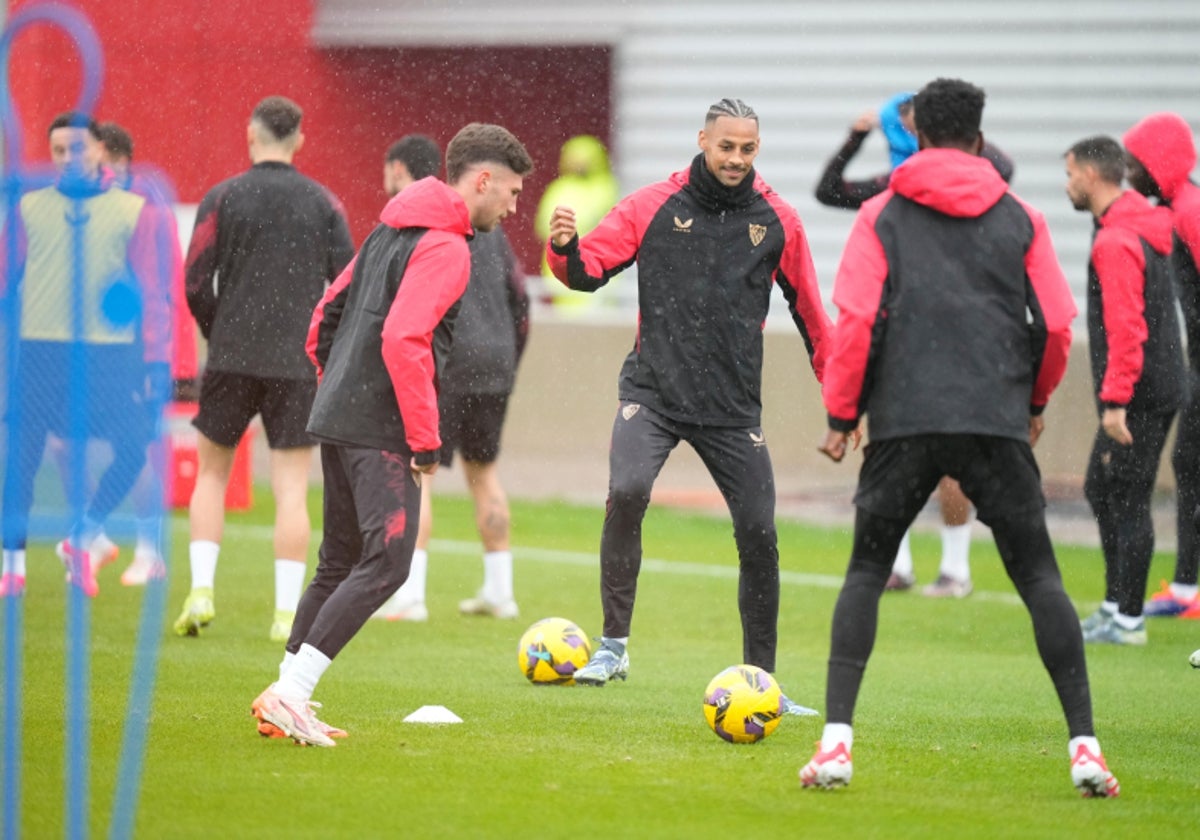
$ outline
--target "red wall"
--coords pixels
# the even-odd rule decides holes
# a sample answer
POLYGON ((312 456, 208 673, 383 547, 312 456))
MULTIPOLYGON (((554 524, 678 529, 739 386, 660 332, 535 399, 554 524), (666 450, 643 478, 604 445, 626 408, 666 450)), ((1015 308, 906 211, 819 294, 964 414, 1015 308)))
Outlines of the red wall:
MULTIPOLYGON (((319 49, 311 45, 312 0, 78 0, 73 4, 90 18, 104 49, 105 77, 95 117, 120 122, 134 134, 137 160, 155 164, 172 176, 182 202, 198 202, 210 185, 247 167, 245 127, 254 105, 264 96, 282 93, 304 107, 306 144, 295 160, 298 168, 329 186, 345 203, 357 242, 371 229, 382 203, 382 157, 388 143, 406 133, 421 131, 443 144, 467 121, 503 123, 524 142, 536 162, 515 216, 504 224, 525 266, 535 272, 541 249, 530 230, 537 198, 556 173, 559 146, 572 135, 591 132, 609 143, 611 52, 607 47, 550 47, 427 49, 319 49)), ((31 161, 48 160, 44 128, 54 115, 75 105, 82 66, 68 40, 56 28, 38 27, 26 31, 14 45, 8 68, 13 97, 24 126, 25 158, 31 161)), ((9 13, 33 4, 15 0, 9 13)))

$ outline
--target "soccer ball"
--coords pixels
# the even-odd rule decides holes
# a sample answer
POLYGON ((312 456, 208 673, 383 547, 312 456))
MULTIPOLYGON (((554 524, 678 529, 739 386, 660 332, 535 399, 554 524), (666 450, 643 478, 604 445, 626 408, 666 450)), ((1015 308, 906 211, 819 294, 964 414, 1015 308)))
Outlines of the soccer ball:
POLYGON ((528 628, 521 638, 518 649, 518 664, 523 674, 534 684, 574 685, 574 672, 587 663, 591 655, 591 646, 587 636, 576 624, 564 618, 552 617, 541 619, 528 628))
POLYGON ((734 743, 754 743, 770 735, 778 725, 784 708, 784 699, 780 688, 771 674, 755 666, 743 664, 727 668, 714 677, 705 690, 703 708, 708 724, 717 735, 726 741, 734 743))
POLYGON ((1200 648, 1191 654, 1189 658, 1189 661, 1192 667, 1195 668, 1200 669, 1200 648))

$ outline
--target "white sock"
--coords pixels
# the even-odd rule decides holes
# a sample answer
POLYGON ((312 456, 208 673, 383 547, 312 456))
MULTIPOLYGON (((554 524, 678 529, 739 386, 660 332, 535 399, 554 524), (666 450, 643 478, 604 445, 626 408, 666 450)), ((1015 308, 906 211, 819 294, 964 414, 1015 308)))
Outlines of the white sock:
POLYGON ((393 597, 396 604, 405 604, 424 603, 425 599, 428 555, 426 549, 414 549, 408 578, 393 597))
POLYGON ((136 522, 136 536, 135 556, 149 554, 157 557, 159 553, 158 547, 160 527, 157 518, 138 518, 136 522))
POLYGON ((609 637, 601 636, 601 646, 607 646, 618 651, 622 654, 626 649, 629 637, 609 637))
POLYGON ((219 543, 202 540, 190 542, 189 549, 189 554, 192 582, 192 588, 213 588, 218 557, 220 550, 219 543))
POLYGON ((1086 746, 1088 750, 1093 756, 1100 757, 1101 753, 1097 738, 1093 736, 1078 736, 1069 740, 1068 750, 1069 756, 1072 760, 1080 745, 1086 746))
POLYGON ((280 678, 281 680, 296 656, 292 653, 285 650, 284 656, 279 666, 279 672, 280 678))
POLYGON ((84 550, 89 550, 92 544, 103 532, 103 524, 85 514, 79 527, 79 540, 77 544, 73 538, 70 542, 77 547, 83 547, 84 550))
POLYGON ((26 577, 26 549, 3 549, 3 563, 2 574, 12 574, 21 577, 26 577))
POLYGON ((913 561, 910 542, 910 534, 907 530, 902 539, 892 568, 892 572, 900 577, 909 578, 913 578, 913 561))
POLYGON ((1126 630, 1135 630, 1140 628, 1143 624, 1143 618, 1140 616, 1130 616, 1117 612, 1113 617, 1118 626, 1126 630))
POLYGON ((487 552, 483 556, 484 572, 483 598, 493 604, 503 604, 513 599, 512 552, 508 550, 487 552))
POLYGON ((1200 587, 1196 585, 1189 585, 1172 582, 1169 588, 1176 598, 1186 601, 1195 600, 1200 591, 1200 587))
POLYGON ((1118 604, 1114 601, 1106 601, 1101 602, 1100 610, 1110 616, 1115 616, 1118 611, 1118 604))
POLYGON ((306 570, 306 563, 298 561, 285 559, 275 559, 275 609, 284 611, 295 612, 303 589, 306 570))
POLYGON ((834 749, 838 743, 844 744, 848 753, 852 748, 853 736, 851 724, 825 723, 821 741, 821 752, 828 752, 834 749))
POLYGON ((304 643, 291 661, 277 683, 276 689, 277 693, 286 697, 303 701, 310 700, 317 684, 332 661, 310 644, 304 643))
POLYGON ((942 554, 939 573, 959 581, 970 581, 969 553, 971 530, 971 524, 969 520, 966 524, 955 526, 943 525, 941 530, 942 544, 942 554))

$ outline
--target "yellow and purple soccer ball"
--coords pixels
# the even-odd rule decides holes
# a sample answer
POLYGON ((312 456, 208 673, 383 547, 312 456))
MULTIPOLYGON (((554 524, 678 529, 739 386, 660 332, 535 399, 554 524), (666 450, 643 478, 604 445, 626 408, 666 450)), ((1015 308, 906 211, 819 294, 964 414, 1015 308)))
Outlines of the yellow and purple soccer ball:
POLYGON ((574 672, 587 663, 591 655, 591 645, 587 635, 574 623, 560 616, 540 619, 527 629, 521 638, 518 649, 518 665, 528 680, 535 684, 574 685, 574 672))
POLYGON ((703 705, 705 717, 712 730, 725 741, 733 743, 754 743, 770 735, 778 726, 784 707, 784 697, 777 683, 770 673, 755 666, 743 664, 727 668, 712 678, 705 691, 703 705))

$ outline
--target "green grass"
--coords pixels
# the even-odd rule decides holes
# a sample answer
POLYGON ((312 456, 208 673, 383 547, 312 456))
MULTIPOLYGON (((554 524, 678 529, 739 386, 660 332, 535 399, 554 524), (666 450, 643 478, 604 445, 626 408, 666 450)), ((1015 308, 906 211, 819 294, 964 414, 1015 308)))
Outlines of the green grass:
MULTIPOLYGON (((601 510, 554 503, 515 503, 516 585, 523 618, 514 624, 459 617, 455 606, 482 578, 468 500, 439 497, 428 585, 430 621, 422 626, 370 622, 335 661, 318 688, 323 717, 352 733, 335 749, 306 749, 256 736, 248 704, 275 675, 282 650, 266 639, 274 604, 269 502, 250 513, 231 515, 217 577, 217 619, 199 640, 165 635, 188 588, 185 519, 174 519, 175 556, 136 830, 144 838, 515 837, 1049 837, 1190 836, 1200 818, 1200 675, 1187 667, 1186 656, 1200 644, 1200 625, 1176 621, 1154 622, 1144 649, 1088 648, 1098 734, 1124 791, 1116 801, 1081 801, 1069 783, 1065 727, 1050 684, 1035 653, 1029 624, 988 541, 971 546, 976 594, 964 601, 931 601, 910 593, 884 597, 879 638, 857 708, 854 784, 834 794, 802 791, 795 776, 820 734, 820 718, 786 718, 772 737, 756 745, 726 745, 708 730, 700 707, 709 678, 741 657, 731 528, 726 518, 652 509, 645 526, 645 557, 632 642, 631 680, 599 689, 533 687, 517 671, 516 640, 533 619, 562 614, 597 636, 601 626, 596 560, 601 510), (405 715, 425 704, 446 705, 465 720, 461 725, 433 727, 402 723, 405 715)), ((63 659, 64 600, 61 567, 45 546, 31 552, 26 607, 22 827, 26 838, 62 836, 64 830, 63 659)), ((790 696, 822 708, 830 615, 849 549, 849 532, 780 522, 782 593, 778 677, 790 696)), ((141 592, 120 587, 110 566, 93 605, 91 833, 107 834, 141 592)), ((1103 586, 1098 550, 1060 548, 1060 564, 1080 611, 1094 607, 1103 586)), ((914 537, 918 574, 929 581, 936 567, 936 535, 914 537)), ((1150 579, 1169 576, 1171 557, 1159 556, 1150 579)))

